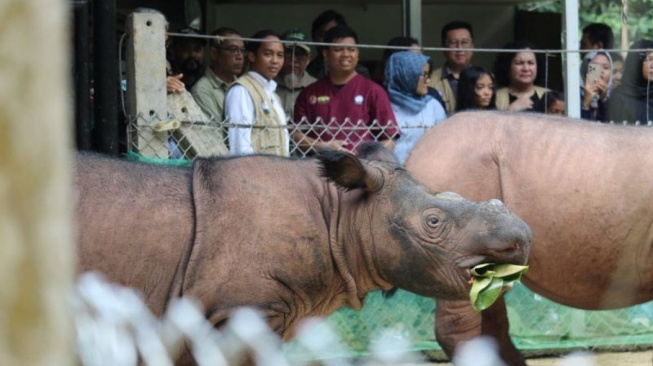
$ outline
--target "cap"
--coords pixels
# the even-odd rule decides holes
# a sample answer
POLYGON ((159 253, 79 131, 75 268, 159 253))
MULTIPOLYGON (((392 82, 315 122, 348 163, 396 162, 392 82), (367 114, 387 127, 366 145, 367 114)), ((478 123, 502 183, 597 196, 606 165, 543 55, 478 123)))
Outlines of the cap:
MULTIPOLYGON (((294 28, 285 32, 284 32, 282 36, 282 40, 287 41, 307 42, 306 34, 297 28, 294 28)), ((297 46, 310 53, 310 47, 306 44, 302 43, 298 43, 297 46)), ((287 48, 293 45, 287 44, 286 45, 287 48)))

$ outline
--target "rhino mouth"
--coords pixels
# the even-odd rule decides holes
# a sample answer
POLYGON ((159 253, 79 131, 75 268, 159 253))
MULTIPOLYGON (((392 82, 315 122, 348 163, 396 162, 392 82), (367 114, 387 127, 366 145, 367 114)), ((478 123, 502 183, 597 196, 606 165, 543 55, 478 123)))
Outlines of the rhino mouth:
POLYGON ((455 262, 456 267, 462 269, 463 276, 468 283, 471 283, 472 278, 472 274, 471 269, 481 264, 489 263, 491 262, 488 257, 482 256, 473 256, 471 257, 465 257, 460 259, 455 262))

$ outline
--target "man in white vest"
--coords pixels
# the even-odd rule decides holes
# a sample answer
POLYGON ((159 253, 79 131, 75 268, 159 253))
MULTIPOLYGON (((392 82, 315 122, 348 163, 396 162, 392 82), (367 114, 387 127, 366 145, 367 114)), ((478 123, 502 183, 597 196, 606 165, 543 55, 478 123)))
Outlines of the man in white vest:
POLYGON ((229 125, 228 138, 231 155, 244 155, 256 153, 285 156, 289 156, 289 135, 286 125, 286 116, 279 98, 275 92, 277 84, 274 79, 282 68, 284 61, 284 46, 280 41, 280 36, 271 30, 262 30, 250 37, 262 41, 249 41, 246 46, 248 60, 250 64, 250 71, 241 76, 230 88, 225 98, 225 115, 229 125))

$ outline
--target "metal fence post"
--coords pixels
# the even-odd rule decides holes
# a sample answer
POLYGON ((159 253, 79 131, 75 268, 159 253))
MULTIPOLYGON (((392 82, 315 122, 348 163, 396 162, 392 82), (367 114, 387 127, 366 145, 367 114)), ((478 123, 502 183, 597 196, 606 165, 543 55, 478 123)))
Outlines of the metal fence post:
POLYGON ((127 19, 127 28, 130 33, 126 53, 127 89, 127 111, 129 118, 136 118, 134 123, 139 131, 133 137, 133 141, 129 141, 130 146, 134 146, 140 154, 153 157, 168 157, 167 146, 167 132, 155 132, 151 125, 167 118, 166 93, 165 22, 161 15, 152 13, 132 13, 127 19))

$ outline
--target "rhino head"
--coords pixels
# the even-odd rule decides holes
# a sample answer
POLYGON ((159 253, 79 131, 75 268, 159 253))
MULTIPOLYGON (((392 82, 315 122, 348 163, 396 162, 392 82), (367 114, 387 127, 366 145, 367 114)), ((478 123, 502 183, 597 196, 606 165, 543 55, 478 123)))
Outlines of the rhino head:
POLYGON ((319 157, 323 166, 322 174, 342 188, 341 221, 338 236, 345 242, 358 242, 361 253, 354 254, 356 263, 348 263, 349 267, 363 266, 351 272, 367 271, 380 288, 398 287, 425 296, 449 300, 460 300, 469 299, 471 268, 482 263, 504 263, 524 265, 527 260, 532 234, 527 224, 505 207, 501 201, 473 202, 451 192, 435 192, 421 184, 399 165, 393 162, 364 160, 345 153, 329 152, 319 157))

